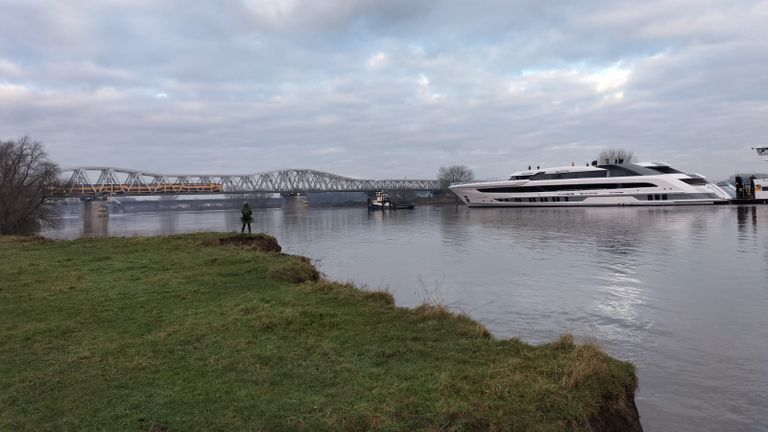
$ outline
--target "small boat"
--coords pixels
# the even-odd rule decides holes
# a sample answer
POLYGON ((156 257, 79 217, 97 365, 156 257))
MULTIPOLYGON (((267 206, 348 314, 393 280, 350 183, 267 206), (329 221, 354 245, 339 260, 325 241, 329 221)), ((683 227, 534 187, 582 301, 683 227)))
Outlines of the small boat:
POLYGON ((375 198, 368 201, 368 208, 375 210, 383 210, 387 209, 390 210, 411 209, 415 208, 413 204, 403 203, 396 203, 392 202, 387 192, 381 191, 376 193, 375 198))
POLYGON ((392 204, 390 200, 389 196, 386 192, 380 191, 382 192, 376 192, 375 198, 372 200, 368 199, 368 205, 369 209, 388 209, 392 208, 392 204))

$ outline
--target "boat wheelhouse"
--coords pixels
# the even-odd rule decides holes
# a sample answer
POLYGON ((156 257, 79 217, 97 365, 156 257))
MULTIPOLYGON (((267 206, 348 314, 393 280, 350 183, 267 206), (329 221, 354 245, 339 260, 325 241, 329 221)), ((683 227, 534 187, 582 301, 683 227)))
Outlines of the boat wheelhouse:
POLYGON ((521 171, 512 174, 508 180, 453 185, 449 188, 466 204, 471 207, 543 206, 584 206, 709 204, 730 199, 729 195, 719 187, 700 175, 681 172, 664 163, 645 162, 582 166, 570 166, 521 171))

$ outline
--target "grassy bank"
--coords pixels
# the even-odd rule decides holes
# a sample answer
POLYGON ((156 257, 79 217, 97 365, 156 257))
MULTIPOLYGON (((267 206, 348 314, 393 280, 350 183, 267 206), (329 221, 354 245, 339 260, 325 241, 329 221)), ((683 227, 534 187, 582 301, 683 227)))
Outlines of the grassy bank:
POLYGON ((632 422, 636 381, 633 365, 610 358, 591 345, 575 345, 569 337, 538 347, 515 340, 494 340, 480 324, 437 307, 394 308, 391 296, 316 279, 316 271, 306 259, 219 243, 217 233, 167 237, 64 241, 56 242, 0 237, 0 430, 236 431, 241 430, 499 430, 544 431, 610 429, 625 418, 632 422))

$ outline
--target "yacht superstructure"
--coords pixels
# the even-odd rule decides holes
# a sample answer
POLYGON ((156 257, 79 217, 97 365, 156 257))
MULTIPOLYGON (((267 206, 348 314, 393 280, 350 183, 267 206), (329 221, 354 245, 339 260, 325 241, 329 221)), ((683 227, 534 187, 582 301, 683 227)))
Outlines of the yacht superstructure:
POLYGON ((508 180, 451 185, 450 189, 466 204, 471 207, 543 206, 592 206, 708 204, 731 199, 726 192, 700 175, 683 173, 664 163, 642 162, 584 166, 569 166, 522 171, 513 173, 508 180))

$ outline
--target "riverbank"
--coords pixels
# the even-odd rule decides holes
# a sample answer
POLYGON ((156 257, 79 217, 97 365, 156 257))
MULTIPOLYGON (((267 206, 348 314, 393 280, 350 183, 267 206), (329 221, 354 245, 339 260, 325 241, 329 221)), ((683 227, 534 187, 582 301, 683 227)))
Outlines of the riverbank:
MULTIPOLYGON (((480 324, 433 304, 414 309, 395 308, 389 293, 361 291, 352 286, 320 280, 312 264, 299 257, 257 251, 252 245, 219 244, 221 233, 164 237, 63 241, 3 238, 0 242, 0 380, 0 430, 70 429, 75 430, 531 430, 640 430, 633 399, 636 381, 633 365, 610 358, 592 345, 578 345, 568 336, 549 344, 533 346, 517 340, 494 340, 480 324)), ((261 238, 262 249, 278 249, 268 238, 261 238)))

